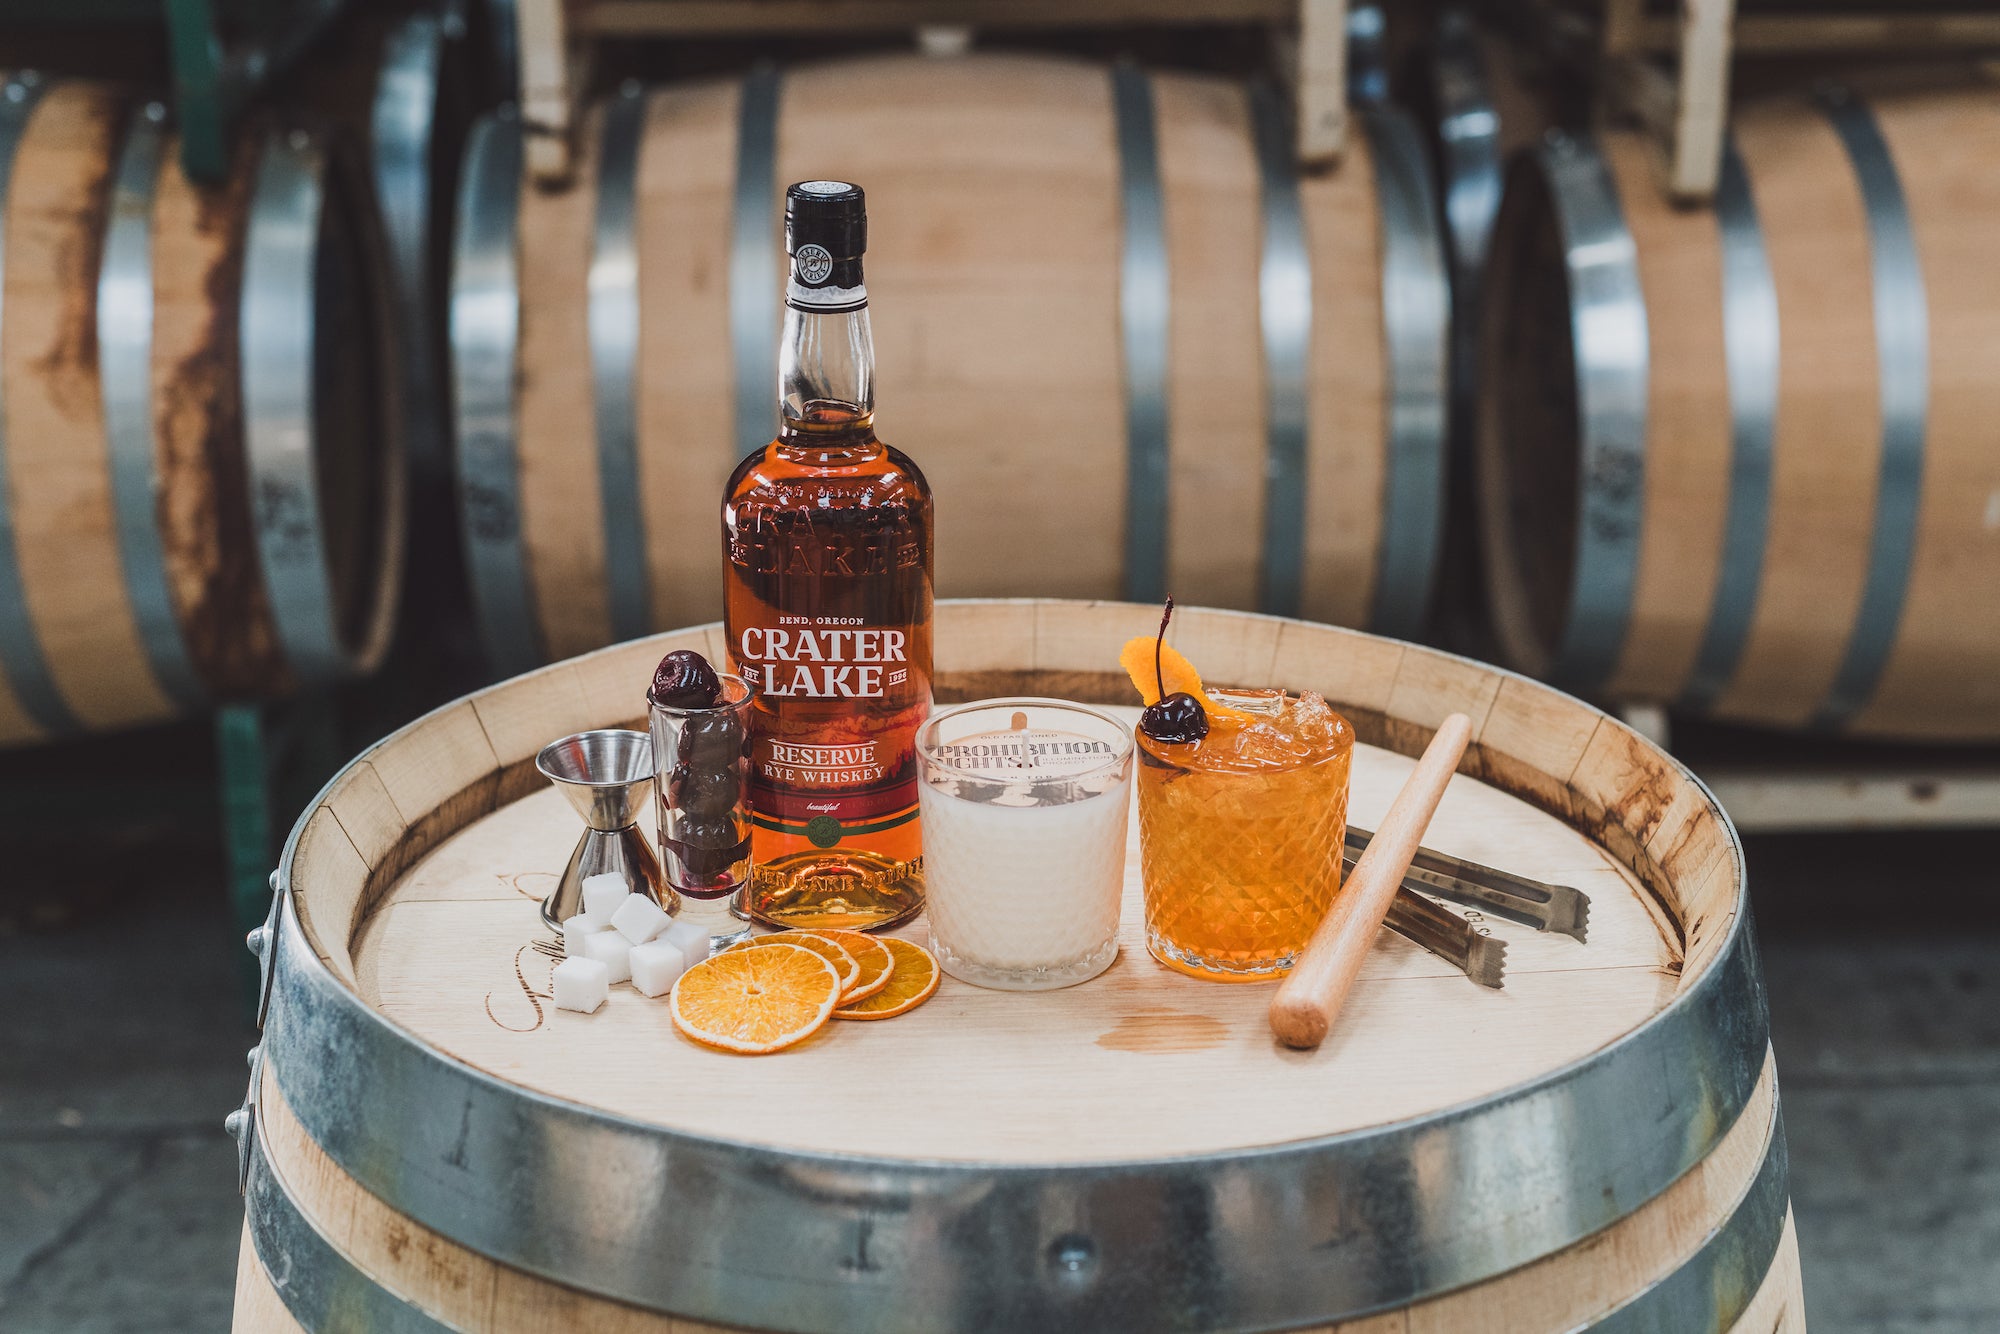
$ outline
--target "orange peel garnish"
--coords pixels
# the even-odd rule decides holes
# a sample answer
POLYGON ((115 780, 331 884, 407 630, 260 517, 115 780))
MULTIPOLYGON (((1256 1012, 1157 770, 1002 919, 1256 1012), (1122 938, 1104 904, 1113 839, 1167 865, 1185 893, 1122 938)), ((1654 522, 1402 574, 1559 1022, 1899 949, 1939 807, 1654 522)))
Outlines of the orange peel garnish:
POLYGON ((1162 698, 1158 683, 1163 677, 1166 694, 1186 693, 1195 698, 1211 718, 1224 717, 1250 722, 1251 715, 1216 701, 1206 693, 1199 673, 1190 661, 1172 646, 1159 646, 1159 673, 1155 672, 1155 636, 1140 636, 1127 641, 1119 655, 1120 665, 1125 669, 1146 706, 1152 706, 1162 698))

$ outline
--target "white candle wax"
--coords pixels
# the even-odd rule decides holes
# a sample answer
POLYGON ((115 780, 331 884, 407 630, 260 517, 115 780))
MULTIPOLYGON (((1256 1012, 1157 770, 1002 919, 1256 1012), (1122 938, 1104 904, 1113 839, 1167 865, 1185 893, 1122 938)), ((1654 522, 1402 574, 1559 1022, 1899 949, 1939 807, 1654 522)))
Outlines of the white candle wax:
POLYGON ((920 786, 927 904, 934 944, 948 972, 981 985, 1025 989, 1070 985, 1101 972, 1114 955, 1123 884, 1131 773, 1118 742, 1059 728, 1039 726, 977 733, 945 743, 920 786))

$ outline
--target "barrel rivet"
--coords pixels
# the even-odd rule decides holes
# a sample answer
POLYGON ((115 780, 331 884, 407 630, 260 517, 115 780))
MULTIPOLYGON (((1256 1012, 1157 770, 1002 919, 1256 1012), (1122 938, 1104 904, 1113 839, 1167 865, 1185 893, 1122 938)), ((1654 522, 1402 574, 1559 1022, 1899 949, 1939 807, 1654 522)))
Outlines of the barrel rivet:
POLYGON ((246 944, 251 954, 261 961, 265 959, 268 951, 270 933, 268 926, 259 926, 246 934, 246 944))
POLYGON ((226 1115, 223 1125, 226 1132, 233 1141, 241 1145, 248 1125, 248 1114, 246 1109, 240 1108, 226 1115))
POLYGON ((1086 1277, 1095 1267, 1097 1258, 1094 1244, 1087 1236, 1071 1233, 1059 1237, 1051 1244, 1048 1254, 1049 1266, 1059 1278, 1078 1279, 1086 1277))

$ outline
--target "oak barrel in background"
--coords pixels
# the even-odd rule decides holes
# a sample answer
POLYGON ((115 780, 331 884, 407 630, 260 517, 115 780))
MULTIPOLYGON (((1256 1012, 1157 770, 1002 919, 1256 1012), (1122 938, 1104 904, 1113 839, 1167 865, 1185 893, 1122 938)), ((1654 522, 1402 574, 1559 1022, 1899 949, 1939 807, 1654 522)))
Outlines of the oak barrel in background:
POLYGON ((1745 723, 1944 741, 2000 739, 2000 442, 2000 270, 1990 252, 2000 221, 2000 87, 1976 82, 1752 103, 1735 117, 1713 210, 1677 211, 1663 201, 1643 139, 1619 132, 1552 143, 1516 161, 1495 233, 1486 288, 1478 481, 1492 609, 1507 660, 1575 690, 1672 703, 1745 723))
POLYGON ((245 127, 226 183, 198 189, 185 178, 161 108, 100 84, 17 74, 0 85, 0 271, 0 745, 159 721, 221 701, 261 697, 371 669, 385 651, 401 568, 402 490, 394 353, 373 202, 331 135, 265 121, 245 127))
MULTIPOLYGON (((1591 897, 1587 940, 1509 930, 1507 991, 1490 993, 1398 937, 1378 944, 1335 1039, 1309 1056, 1276 1047, 1265 1020, 1269 988, 1203 985, 1153 965, 1143 947, 1136 841, 1129 847, 1120 962, 1092 984, 1030 997, 944 982, 930 1003, 891 1024, 841 1026, 779 1056, 746 1061, 678 1040, 657 1003, 621 987, 590 1017, 548 1010, 537 903, 575 843, 575 816, 532 768, 547 735, 629 722, 650 668, 666 649, 722 650, 714 623, 617 646, 531 672, 452 703, 368 749, 329 785, 291 833, 263 933, 267 1005, 239 1135, 248 1198, 237 1329, 793 1330, 871 1334, 1001 1327, 1137 1333, 1184 1327, 1525 1334, 1576 1329, 1803 1330, 1783 1134, 1740 846, 1723 811, 1682 765, 1614 719, 1525 678, 1417 646, 1308 622, 1191 608, 1175 620, 1176 643, 1217 680, 1319 690, 1356 725, 1352 811, 1375 821, 1444 715, 1468 712, 1476 736, 1426 838, 1437 848, 1582 887, 1591 897)), ((948 700, 1026 693, 1132 706, 1118 647, 1158 621, 1152 605, 1019 600, 938 604, 938 695, 948 700)))
POLYGON ((858 59, 613 95, 584 121, 577 185, 552 195, 522 182, 518 125, 499 114, 474 129, 463 174, 451 321, 462 515, 476 602, 493 663, 508 671, 719 612, 718 503, 732 465, 775 430, 775 353, 781 310, 783 183, 813 176, 852 177, 870 192, 870 285, 883 438, 915 456, 939 495, 938 583, 942 593, 1157 597, 1293 613, 1410 636, 1425 624, 1442 522, 1448 284, 1426 151, 1412 121, 1394 109, 1368 109, 1338 171, 1295 175, 1278 96, 1221 79, 1019 55, 858 59))

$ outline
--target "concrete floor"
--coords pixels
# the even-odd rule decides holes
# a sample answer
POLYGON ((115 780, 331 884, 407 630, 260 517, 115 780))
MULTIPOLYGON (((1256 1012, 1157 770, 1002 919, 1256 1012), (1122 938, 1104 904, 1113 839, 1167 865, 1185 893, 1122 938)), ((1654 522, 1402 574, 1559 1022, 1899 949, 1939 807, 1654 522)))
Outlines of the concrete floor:
MULTIPOLYGON (((15 1334, 130 1334, 227 1329, 241 1210, 222 1116, 240 1101, 245 1081, 241 951, 198 850, 173 854, 131 849, 123 868, 82 885, 44 868, 0 887, 0 1011, 15 1017, 0 1040, 0 1328, 15 1334)), ((1941 866, 1908 880, 1910 842, 1882 838, 1812 842, 1767 839, 1752 846, 1751 864, 1770 987, 1812 1328, 1819 1334, 1954 1334, 2000 1330, 2000 928, 1992 892, 2000 839, 1944 840, 1941 866)))

